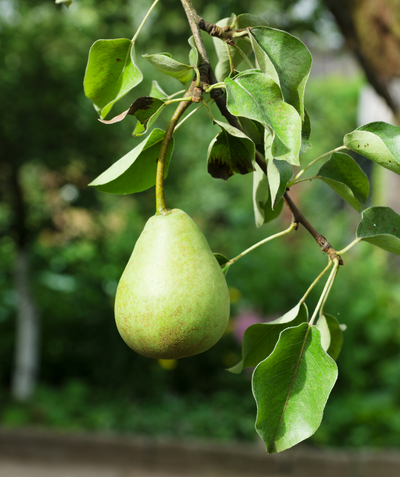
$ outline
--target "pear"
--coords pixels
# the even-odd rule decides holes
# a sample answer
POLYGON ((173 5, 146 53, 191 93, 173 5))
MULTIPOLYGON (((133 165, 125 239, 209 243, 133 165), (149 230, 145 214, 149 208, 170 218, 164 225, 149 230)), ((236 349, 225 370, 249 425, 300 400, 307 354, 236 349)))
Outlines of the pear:
POLYGON ((115 304, 115 314, 118 331, 127 345, 140 354, 152 358, 175 359, 196 355, 209 349, 221 338, 227 327, 230 309, 229 293, 224 275, 205 238, 199 228, 186 213, 178 209, 168 210, 164 215, 156 215, 149 219, 136 244, 118 285, 115 304))

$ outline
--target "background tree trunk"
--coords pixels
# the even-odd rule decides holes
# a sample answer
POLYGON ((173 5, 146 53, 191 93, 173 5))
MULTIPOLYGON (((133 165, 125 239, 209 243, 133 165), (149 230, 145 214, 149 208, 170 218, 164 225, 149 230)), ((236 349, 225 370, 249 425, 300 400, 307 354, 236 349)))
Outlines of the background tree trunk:
POLYGON ((353 51, 365 73, 368 80, 379 95, 383 97, 394 113, 399 123, 400 117, 400 89, 399 85, 400 71, 400 0, 323 0, 333 14, 345 38, 347 46, 353 51))
POLYGON ((25 402, 32 396, 36 383, 39 365, 39 318, 32 295, 29 282, 29 261, 25 250, 19 248, 17 254, 14 272, 14 280, 18 303, 17 306, 17 316, 16 337, 14 367, 12 379, 12 395, 14 399, 20 402, 25 402))

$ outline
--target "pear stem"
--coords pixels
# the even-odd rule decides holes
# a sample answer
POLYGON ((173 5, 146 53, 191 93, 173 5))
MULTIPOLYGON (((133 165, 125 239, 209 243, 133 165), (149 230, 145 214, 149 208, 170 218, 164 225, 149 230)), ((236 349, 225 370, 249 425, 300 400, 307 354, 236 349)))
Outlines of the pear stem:
POLYGON ((168 210, 166 206, 164 191, 164 185, 165 165, 169 147, 175 129, 179 120, 185 111, 190 105, 192 102, 192 85, 184 96, 186 100, 182 99, 175 111, 168 125, 162 142, 157 164, 156 181, 156 215, 165 214, 168 210))

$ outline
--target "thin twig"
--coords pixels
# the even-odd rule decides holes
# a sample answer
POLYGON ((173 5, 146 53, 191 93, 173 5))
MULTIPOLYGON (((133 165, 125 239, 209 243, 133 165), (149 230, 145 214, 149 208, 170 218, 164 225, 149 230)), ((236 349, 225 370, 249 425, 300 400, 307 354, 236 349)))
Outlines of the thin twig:
POLYGON ((326 253, 332 261, 338 259, 340 265, 343 265, 343 262, 341 258, 325 237, 317 232, 299 210, 292 200, 287 191, 282 195, 285 202, 291 211, 293 216, 293 221, 297 223, 302 225, 313 237, 316 241, 320 247, 322 251, 326 253))

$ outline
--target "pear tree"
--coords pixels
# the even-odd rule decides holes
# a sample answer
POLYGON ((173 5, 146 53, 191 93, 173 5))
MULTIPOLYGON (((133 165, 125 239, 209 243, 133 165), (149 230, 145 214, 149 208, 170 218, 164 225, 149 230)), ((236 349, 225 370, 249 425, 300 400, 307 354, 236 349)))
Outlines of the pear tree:
MULTIPOLYGON (((133 194, 155 187, 155 216, 150 218, 136 246, 118 287, 115 312, 119 332, 129 346, 146 357, 179 358, 205 351, 218 341, 224 332, 229 315, 229 300, 225 275, 240 258, 262 245, 304 227, 327 257, 327 263, 294 307, 273 321, 251 325, 244 333, 241 361, 227 371, 238 374, 245 368, 253 367, 252 390, 257 406, 255 429, 264 442, 268 453, 281 452, 310 437, 319 428, 326 403, 338 376, 337 360, 342 345, 344 325, 328 312, 327 301, 346 253, 361 240, 400 256, 400 216, 388 207, 365 207, 369 194, 369 179, 349 153, 354 152, 400 175, 400 128, 383 122, 366 124, 345 135, 341 144, 304 165, 301 157, 310 147, 311 121, 304 105, 305 90, 312 65, 311 53, 301 41, 287 32, 270 27, 263 19, 246 13, 225 18, 214 24, 199 16, 191 0, 180 0, 188 22, 188 62, 183 64, 166 52, 143 55, 158 71, 177 79, 180 85, 176 93, 168 96, 154 80, 148 96, 136 98, 127 110, 110 119, 110 113, 116 103, 144 79, 136 63, 136 41, 144 24, 159 0, 155 0, 132 39, 100 39, 91 46, 84 81, 85 94, 91 100, 103 124, 114 124, 133 114, 138 121, 133 133, 140 141, 134 148, 91 182, 92 187, 110 194, 133 194), (230 259, 218 253, 212 254, 201 231, 184 211, 168 208, 164 192, 164 184, 173 155, 175 130, 191 121, 200 107, 208 110, 210 121, 220 129, 204 153, 209 174, 216 179, 228 180, 234 174, 253 174, 253 202, 256 228, 276 219, 284 207, 290 208, 292 219, 284 230, 266 238, 230 259), (307 220, 292 199, 291 189, 305 181, 322 181, 361 215, 355 239, 342 250, 337 250, 307 220), (306 299, 320 280, 326 281, 315 309, 309 314, 306 299), (218 61, 212 66, 201 33, 212 36, 218 61), (165 131, 155 126, 161 112, 175 107, 165 131), (320 168, 314 176, 307 176, 307 170, 319 162, 320 168), (214 118, 216 108, 223 115, 223 122, 214 118)), ((56 0, 68 4, 71 0, 56 0)))

